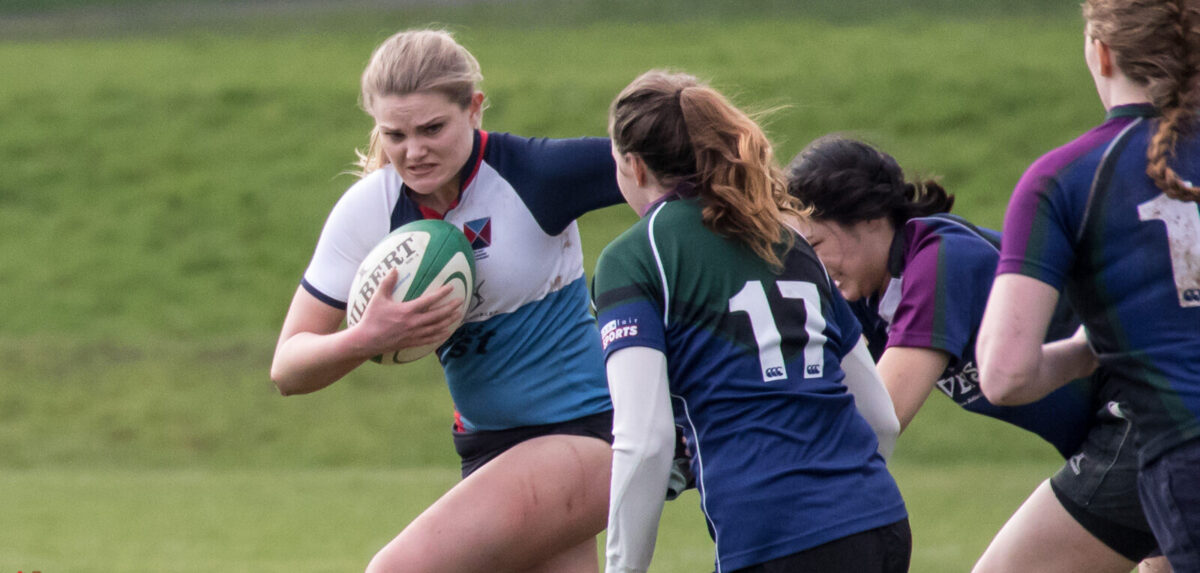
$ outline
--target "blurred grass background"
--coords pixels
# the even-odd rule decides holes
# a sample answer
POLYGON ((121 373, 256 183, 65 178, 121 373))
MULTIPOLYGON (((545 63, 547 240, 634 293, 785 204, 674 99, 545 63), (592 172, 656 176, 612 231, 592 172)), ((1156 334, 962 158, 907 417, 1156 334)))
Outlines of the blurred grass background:
MULTIPOLYGON (((427 360, 399 370, 368 366, 315 395, 281 399, 266 376, 278 328, 328 209, 354 178, 346 174, 372 123, 357 107, 357 78, 374 45, 398 29, 435 25, 450 29, 481 61, 490 104, 485 129, 548 136, 602 135, 608 101, 633 77, 651 67, 672 67, 700 75, 751 109, 779 108, 766 122, 783 163, 815 136, 834 131, 852 131, 893 153, 913 176, 938 176, 957 197, 956 213, 998 228, 1011 188, 1030 161, 1098 122, 1104 116, 1083 63, 1077 3, 1057 0, 1014 0, 986 3, 934 0, 692 1, 529 0, 464 2, 152 2, 144 0, 6 0, 0 4, 0 500, 0 571, 334 571, 362 569, 373 552, 456 480, 448 430, 452 408, 435 361, 427 360)), ((1000 423, 962 412, 935 396, 901 440, 892 466, 907 500, 914 529, 914 571, 966 571, 1020 501, 1061 463, 1047 444, 1000 423)), ((693 495, 668 505, 653 571, 711 570, 711 548, 693 495)), ((587 215, 582 223, 588 270, 602 247, 634 219, 627 207, 587 215)))

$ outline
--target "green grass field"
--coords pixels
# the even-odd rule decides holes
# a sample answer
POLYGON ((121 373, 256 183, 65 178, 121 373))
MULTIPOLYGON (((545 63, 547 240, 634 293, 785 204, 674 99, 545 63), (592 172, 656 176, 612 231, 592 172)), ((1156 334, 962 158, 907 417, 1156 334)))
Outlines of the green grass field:
MULTIPOLYGON (((852 131, 885 147, 916 175, 939 176, 958 197, 956 211, 985 225, 998 226, 1011 188, 1029 161, 1099 121, 1103 114, 1082 61, 1079 18, 1073 3, 1026 0, 986 5, 935 0, 883 5, 865 0, 740 3, 537 1, 374 10, 277 3, 264 10, 236 3, 21 1, 0 5, 0 481, 0 571, 341 571, 362 569, 373 552, 454 481, 456 461, 449 440, 451 405, 435 363, 427 360, 402 369, 365 366, 340 383, 310 396, 280 399, 266 377, 278 327, 328 209, 354 177, 346 175, 371 123, 356 106, 358 73, 374 45, 395 30, 434 23, 450 27, 481 61, 491 105, 485 116, 486 129, 547 136, 602 135, 608 101, 633 77, 652 66, 684 69, 708 79, 750 109, 780 108, 766 121, 783 162, 814 137, 832 131, 852 131)), ((1049 445, 1000 423, 961 413, 937 395, 900 441, 893 468, 909 506, 915 536, 913 571, 967 571, 1005 518, 1059 463, 1049 445)), ((711 546, 693 494, 667 506, 654 571, 694 571, 711 569, 711 546)), ((602 246, 634 219, 626 207, 591 214, 581 222, 589 268, 602 246)))

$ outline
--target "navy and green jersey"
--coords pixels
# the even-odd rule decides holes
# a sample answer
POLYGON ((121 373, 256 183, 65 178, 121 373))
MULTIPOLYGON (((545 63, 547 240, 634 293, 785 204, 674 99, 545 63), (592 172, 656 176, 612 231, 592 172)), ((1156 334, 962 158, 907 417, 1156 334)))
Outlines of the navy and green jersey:
MULTIPOLYGON (((1109 380, 1122 387, 1122 404, 1127 404, 1138 431, 1141 460, 1146 464, 1178 444, 1200 436, 1200 206, 1168 198, 1146 174, 1148 144, 1158 125, 1155 110, 1146 104, 1114 107, 1105 122, 1072 142, 1043 156, 1029 168, 1016 187, 1006 215, 1001 258, 997 273, 1021 273, 1064 291, 1082 320, 1101 364, 1113 373, 1109 380)), ((1200 183, 1200 138, 1181 139, 1172 163, 1182 178, 1200 183)))
MULTIPOLYGON (((997 406, 989 402, 980 389, 975 353, 976 340, 999 259, 1000 234, 950 214, 912 218, 895 234, 889 258, 889 271, 893 278, 881 296, 872 296, 851 305, 863 326, 873 355, 878 359, 887 347, 911 347, 938 350, 949 355, 949 364, 936 383, 937 388, 964 409, 1010 423, 1041 436, 1065 457, 1075 454, 1086 437, 1094 410, 1092 378, 1076 380, 1036 402, 1019 406, 997 406)), ((1053 322, 1048 339, 1054 340, 1072 335, 1079 323, 1063 303, 1053 322)))
POLYGON ((602 252, 594 276, 594 293, 606 356, 630 346, 648 347, 665 353, 675 419, 688 440, 703 511, 716 546, 717 571, 732 571, 906 518, 906 510, 896 485, 877 451, 877 437, 857 410, 844 385, 840 361, 860 340, 860 328, 810 247, 801 238, 785 257, 785 267, 779 275, 742 243, 717 236, 702 225, 699 199, 677 198, 659 204, 602 252))

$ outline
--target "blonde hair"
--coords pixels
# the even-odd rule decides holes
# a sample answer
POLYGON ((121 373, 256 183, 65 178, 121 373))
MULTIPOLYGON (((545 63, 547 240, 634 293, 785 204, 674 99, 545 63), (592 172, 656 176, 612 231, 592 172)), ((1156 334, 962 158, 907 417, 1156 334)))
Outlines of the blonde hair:
MULTIPOLYGON (((375 49, 362 75, 360 104, 369 114, 377 100, 381 97, 431 91, 442 93, 452 102, 465 109, 470 103, 482 76, 477 60, 446 31, 421 29, 400 32, 387 39, 375 49)), ((359 158, 357 164, 363 176, 388 163, 380 144, 381 134, 376 126, 370 134, 367 152, 356 151, 359 158)))
POLYGON ((659 180, 667 185, 686 181, 695 185, 703 206, 702 222, 713 232, 742 242, 777 271, 783 266, 775 246, 791 247, 795 238, 786 225, 786 217, 804 217, 797 200, 789 195, 782 171, 775 163, 771 144, 758 124, 719 93, 690 75, 652 69, 638 77, 619 94, 610 107, 610 133, 617 151, 637 153, 659 180))
POLYGON ((1132 80, 1146 87, 1152 103, 1163 115, 1148 148, 1146 172, 1169 197, 1180 200, 1200 202, 1200 189, 1183 181, 1168 163, 1174 156, 1177 141, 1181 136, 1194 132, 1200 100, 1200 0, 1087 0, 1083 6, 1083 15, 1089 26, 1089 34, 1109 46, 1121 71, 1132 80))

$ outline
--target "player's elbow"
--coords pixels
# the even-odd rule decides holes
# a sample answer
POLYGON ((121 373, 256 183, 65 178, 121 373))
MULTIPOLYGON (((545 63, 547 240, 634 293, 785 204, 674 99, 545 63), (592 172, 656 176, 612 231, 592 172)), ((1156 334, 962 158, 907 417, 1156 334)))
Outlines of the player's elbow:
POLYGON ((1014 393, 1007 380, 999 380, 995 374, 982 376, 981 379, 981 390, 988 402, 997 406, 1012 406, 1014 399, 1014 393))
POLYGON ((986 399, 991 403, 998 406, 1016 406, 1030 402, 1023 397, 1035 377, 1036 371, 1017 361, 981 360, 979 365, 980 371, 980 388, 986 399))
POLYGON ((290 396, 308 393, 310 390, 305 389, 302 385, 297 383, 294 376, 292 376, 284 369, 277 364, 272 364, 270 372, 270 377, 277 390, 281 396, 290 396))
POLYGON ((871 423, 880 439, 888 438, 894 441, 898 438, 904 427, 901 422, 893 405, 893 407, 880 412, 871 423))
POLYGON ((288 384, 285 378, 282 377, 273 369, 271 373, 271 379, 280 395, 285 397, 295 395, 301 393, 295 388, 288 384))
POLYGON ((875 430, 878 438, 881 444, 886 443, 895 444, 903 429, 900 421, 893 409, 885 416, 875 422, 875 430))
POLYGON ((976 348, 976 357, 980 380, 980 389, 986 399, 991 403, 998 406, 1012 406, 1024 403, 1021 399, 1021 395, 1036 375, 1038 366, 1037 353, 1041 346, 1023 352, 1021 347, 994 335, 985 328, 981 331, 976 348))

